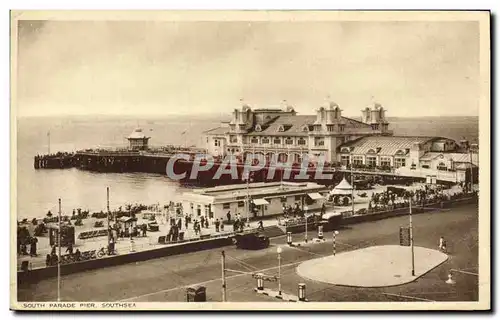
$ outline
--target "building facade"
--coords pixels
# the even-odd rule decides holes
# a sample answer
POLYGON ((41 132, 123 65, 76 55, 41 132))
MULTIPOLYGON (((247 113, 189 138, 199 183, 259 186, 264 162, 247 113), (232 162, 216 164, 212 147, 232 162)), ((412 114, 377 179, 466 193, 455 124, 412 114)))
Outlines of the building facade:
POLYGON ((304 155, 308 155, 312 159, 322 157, 329 162, 337 161, 337 153, 338 147, 345 142, 368 136, 392 136, 385 114, 385 110, 380 104, 376 103, 362 110, 362 121, 360 121, 342 116, 342 111, 336 103, 331 102, 317 110, 316 115, 298 115, 292 106, 285 104, 283 108, 271 109, 258 109, 252 110, 248 105, 244 104, 241 109, 234 109, 231 121, 222 123, 220 127, 205 131, 205 140, 208 153, 215 156, 236 155, 244 155, 248 152, 263 155, 267 157, 278 156, 279 161, 287 161, 291 156, 294 163, 300 163, 304 155))
POLYGON ((273 215, 281 214, 283 211, 283 206, 293 206, 297 204, 302 208, 307 206, 307 210, 317 210, 321 208, 328 193, 328 189, 323 185, 307 182, 300 183, 294 182, 284 182, 280 183, 256 183, 221 186, 211 188, 199 189, 184 193, 182 197, 183 212, 192 215, 194 220, 202 217, 223 220, 227 219, 228 211, 233 218, 239 213, 244 220, 249 212, 249 217, 253 219, 273 215), (255 207, 251 214, 247 206, 247 200, 255 207))

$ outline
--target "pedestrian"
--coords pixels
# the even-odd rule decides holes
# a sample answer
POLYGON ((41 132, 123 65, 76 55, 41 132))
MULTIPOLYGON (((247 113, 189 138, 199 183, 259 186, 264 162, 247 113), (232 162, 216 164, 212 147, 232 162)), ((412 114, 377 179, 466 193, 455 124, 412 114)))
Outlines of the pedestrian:
POLYGON ((219 232, 219 221, 217 218, 214 224, 215 224, 215 231, 218 232, 219 232))
POLYGON ((231 215, 229 210, 226 215, 228 223, 229 222, 231 221, 231 215))
POLYGON ((78 248, 75 253, 75 261, 79 261, 81 258, 81 253, 78 248))
POLYGON ((189 218, 187 215, 185 218, 185 229, 188 229, 189 222, 189 218))
POLYGON ((205 228, 209 229, 207 228, 209 228, 209 224, 208 219, 205 219, 205 228))
POLYGON ((56 246, 55 243, 52 247, 51 251, 51 255, 55 255, 56 253, 56 246))
POLYGON ((36 254, 37 249, 37 245, 38 239, 35 237, 34 236, 31 240, 30 247, 30 256, 37 256, 37 252, 36 254))
POLYGON ((263 225, 263 221, 261 219, 258 223, 258 229, 259 231, 263 231, 264 229, 263 225))
POLYGON ((65 252, 71 254, 69 255, 73 254, 73 245, 70 243, 67 248, 65 252))
POLYGON ((204 226, 205 219, 204 216, 201 216, 200 218, 201 226, 204 226))
POLYGON ((223 232, 224 230, 224 224, 222 220, 221 219, 220 226, 220 231, 223 232))
POLYGON ((177 226, 180 231, 182 228, 182 220, 180 217, 177 223, 177 226))
POLYGON ((146 237, 147 231, 147 226, 144 224, 142 227, 142 236, 145 237, 146 237))

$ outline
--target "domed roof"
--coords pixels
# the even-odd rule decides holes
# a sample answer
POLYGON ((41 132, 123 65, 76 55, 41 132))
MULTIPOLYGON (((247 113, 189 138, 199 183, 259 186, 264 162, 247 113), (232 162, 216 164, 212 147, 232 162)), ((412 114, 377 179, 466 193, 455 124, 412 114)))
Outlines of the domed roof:
POLYGON ((143 132, 141 128, 137 127, 129 136, 128 139, 141 139, 148 138, 143 132))
POLYGON ((336 102, 332 101, 329 101, 327 107, 328 110, 336 110, 334 109, 339 108, 339 106, 336 102))
POLYGON ((373 102, 366 107, 369 109, 373 109, 377 110, 383 108, 381 104, 377 102, 373 102))

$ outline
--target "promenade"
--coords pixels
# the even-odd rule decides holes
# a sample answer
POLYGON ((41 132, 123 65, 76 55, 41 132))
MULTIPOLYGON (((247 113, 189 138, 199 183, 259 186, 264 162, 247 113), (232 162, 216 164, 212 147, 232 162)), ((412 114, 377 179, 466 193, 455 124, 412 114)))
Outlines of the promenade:
MULTIPOLYGON (((436 250, 441 235, 448 241, 450 258, 415 281, 398 286, 379 288, 361 288, 341 286, 305 279, 296 272, 297 266, 306 261, 332 255, 332 236, 326 234, 326 241, 320 243, 310 242, 307 246, 291 247, 286 244, 286 237, 272 238, 270 248, 259 250, 242 250, 232 246, 160 258, 136 263, 120 265, 73 274, 63 275, 61 279, 61 301, 186 302, 186 288, 195 285, 206 286, 207 300, 214 302, 221 301, 221 250, 226 251, 226 268, 249 273, 227 273, 227 301, 234 302, 241 301, 270 302, 279 300, 255 292, 256 281, 250 274, 261 272, 270 276, 278 275, 277 247, 282 246, 281 263, 282 289, 285 294, 297 294, 297 283, 306 283, 306 296, 309 301, 349 302, 354 301, 477 301, 479 292, 478 277, 462 274, 455 274, 456 284, 451 286, 445 282, 451 269, 457 269, 478 272, 478 204, 467 204, 447 210, 423 213, 413 216, 415 246, 436 250)), ((398 245, 399 226, 408 224, 408 216, 400 216, 387 219, 356 224, 343 228, 337 236, 337 259, 345 252, 377 246, 398 245)), ((35 283, 21 283, 18 287, 18 300, 23 301, 55 301, 57 297, 57 278, 47 278, 35 283)), ((265 288, 276 290, 278 286, 276 282, 265 282, 265 288)), ((347 267, 362 262, 343 260, 347 267)), ((303 240, 303 234, 295 234, 294 238, 303 240)), ((429 311, 434 304, 428 303, 429 311)), ((408 251, 407 262, 411 258, 408 251)))
MULTIPOLYGON (((157 249, 161 247, 181 245, 181 243, 172 242, 162 244, 158 242, 160 236, 166 236, 170 228, 168 215, 157 214, 157 222, 159 227, 159 231, 148 231, 145 236, 134 237, 132 242, 129 238, 118 238, 115 247, 115 254, 120 255, 157 249)), ((107 236, 102 236, 83 240, 78 237, 80 233, 96 230, 106 230, 106 227, 98 228, 93 227, 96 221, 105 221, 105 219, 88 218, 83 220, 84 226, 75 226, 75 238, 76 242, 73 247, 73 251, 79 250, 81 252, 96 250, 96 252, 102 249, 104 253, 107 252, 107 236)), ((50 253, 52 249, 49 243, 48 234, 43 236, 38 237, 37 256, 21 255, 17 255, 17 265, 19 271, 23 261, 27 261, 30 269, 46 268, 46 256, 50 253)), ((190 223, 186 230, 183 219, 183 224, 180 231, 184 233, 184 239, 187 241, 200 241, 205 238, 224 237, 233 235, 233 225, 225 225, 224 231, 216 231, 213 223, 210 223, 208 228, 201 228, 201 234, 196 234, 193 228, 193 223, 190 223)), ((354 208, 355 212, 360 209, 366 209, 373 193, 379 193, 385 191, 387 186, 378 186, 371 190, 356 190, 355 195, 354 208), (365 197, 360 197, 359 194, 367 193, 365 197)), ((328 206, 326 210, 325 216, 328 216, 352 210, 352 206, 328 206)), ((280 222, 281 216, 275 216, 262 218, 263 226, 267 227, 284 225, 280 222)), ((258 225, 258 221, 250 221, 249 226, 245 224, 244 231, 257 231, 258 225)), ((452 187, 443 191, 444 194, 451 195, 462 192, 461 188, 457 186, 452 187)), ((144 219, 142 214, 137 214, 137 225, 146 224, 151 221, 144 219)), ((415 184, 404 188, 408 190, 415 190, 423 188, 423 184, 415 184)), ((61 249, 62 256, 66 254, 66 246, 61 249)), ((32 225, 27 224, 31 234, 33 229, 32 225)), ((241 216, 242 221, 246 221, 246 216, 241 216)), ((404 201, 400 199, 395 202, 399 202, 404 201)), ((103 256, 98 258, 106 257, 106 253, 103 256)))
MULTIPOLYGON (((183 243, 172 242, 163 244, 158 243, 159 236, 167 236, 170 226, 166 220, 159 217, 158 221, 159 231, 148 231, 145 237, 141 236, 133 237, 131 242, 130 238, 118 238, 115 247, 116 254, 119 255, 151 250, 163 247, 179 245, 183 243)), ((92 228, 96 220, 105 221, 105 219, 88 218, 83 220, 84 225, 75 227, 75 239, 76 243, 73 247, 73 253, 78 249, 81 252, 94 250, 98 251, 102 248, 107 253, 107 236, 102 236, 83 240, 78 238, 78 234, 94 230, 106 230, 106 228, 92 228)), ((37 256, 32 257, 28 255, 18 255, 17 262, 18 270, 20 270, 22 261, 28 261, 31 269, 46 268, 46 255, 51 253, 52 249, 50 245, 48 236, 46 235, 38 238, 37 256)), ((184 232, 184 239, 188 241, 197 241, 209 236, 211 238, 229 236, 234 233, 232 225, 225 225, 223 231, 216 232, 215 225, 210 224, 208 228, 201 228, 201 233, 196 234, 191 222, 186 230, 183 220, 181 232, 184 232)), ((244 231, 257 230, 258 226, 258 221, 250 221, 249 226, 245 225, 244 231)), ((271 219, 263 220, 264 227, 277 225, 277 219, 271 219)), ((138 214, 138 225, 145 223, 152 222, 141 218, 142 214, 138 214)), ((61 247, 61 255, 67 254, 66 247, 61 247)))

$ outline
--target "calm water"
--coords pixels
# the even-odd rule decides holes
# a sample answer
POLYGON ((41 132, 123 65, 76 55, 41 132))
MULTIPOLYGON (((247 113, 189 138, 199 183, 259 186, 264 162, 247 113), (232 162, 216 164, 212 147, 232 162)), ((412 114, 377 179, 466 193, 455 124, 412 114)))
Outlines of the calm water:
MULTIPOLYGON (((61 197, 63 212, 68 213, 78 207, 95 211, 106 210, 106 187, 110 187, 111 208, 116 208, 128 203, 161 204, 178 199, 179 193, 186 190, 176 182, 168 180, 165 176, 139 173, 118 174, 110 173, 92 173, 75 169, 55 170, 33 170, 33 155, 44 154, 48 151, 47 133, 50 129, 50 147, 52 152, 61 151, 72 151, 85 148, 127 146, 126 138, 135 127, 139 126, 152 137, 150 141, 151 145, 181 144, 202 146, 201 133, 205 130, 218 126, 220 120, 227 120, 229 117, 206 117, 196 118, 178 117, 146 119, 102 117, 34 118, 23 118, 18 120, 17 188, 18 194, 18 218, 30 218, 42 216, 49 210, 57 213, 57 200, 61 197), (188 131, 183 136, 182 131, 188 131)), ((457 140, 463 137, 472 140, 478 138, 478 117, 456 117, 442 118, 404 118, 390 119, 392 128, 396 135, 424 135, 449 137, 457 140)))

